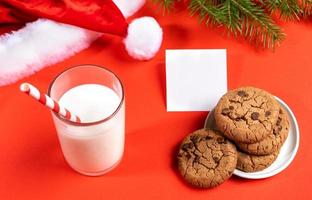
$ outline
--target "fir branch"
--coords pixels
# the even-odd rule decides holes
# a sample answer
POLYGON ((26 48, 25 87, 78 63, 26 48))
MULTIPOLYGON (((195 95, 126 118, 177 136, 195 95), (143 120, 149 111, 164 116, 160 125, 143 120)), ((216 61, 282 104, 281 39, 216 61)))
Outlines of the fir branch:
POLYGON ((212 24, 217 26, 222 25, 222 24, 225 20, 223 15, 222 15, 218 5, 214 1, 200 0, 191 0, 189 6, 190 12, 191 10, 191 15, 198 13, 200 18, 200 22, 205 21, 206 25, 212 24))
MULTIPOLYGON (((284 39, 285 35, 274 21, 270 15, 277 12, 282 19, 297 19, 304 14, 309 15, 311 14, 312 0, 189 0, 189 8, 191 15, 198 14, 200 21, 205 23, 206 25, 210 25, 218 27, 223 26, 227 29, 228 33, 236 36, 240 35, 244 37, 253 44, 258 45, 260 44, 264 47, 269 48, 273 48, 277 45, 284 39)), ((153 0, 160 3, 164 8, 164 10, 171 10, 175 2, 180 0, 153 0)))
POLYGON ((221 5, 220 10, 223 14, 225 17, 224 25, 226 26, 229 33, 233 33, 235 37, 236 36, 239 34, 242 34, 242 22, 240 13, 238 9, 234 6, 233 6, 231 1, 227 0, 222 4, 221 5))
POLYGON ((271 14, 275 13, 279 13, 279 17, 286 20, 292 20, 297 19, 295 20, 300 20, 300 16, 302 15, 303 11, 301 8, 298 0, 260 0, 260 2, 264 8, 266 8, 271 14))
POLYGON ((263 9, 258 6, 250 0, 220 0, 217 2, 213 0, 191 0, 189 7, 192 13, 199 13, 201 21, 206 20, 206 24, 211 24, 219 26, 225 26, 229 32, 236 36, 241 35, 249 39, 250 42, 256 44, 256 45, 260 44, 264 47, 272 48, 282 40, 284 39, 284 35, 281 31, 279 27, 275 24, 271 17, 265 13, 263 9))
POLYGON ((276 44, 278 44, 284 39, 285 35, 281 30, 279 26, 276 25, 271 17, 265 13, 263 9, 258 6, 250 0, 226 0, 231 1, 232 5, 236 7, 240 11, 241 17, 243 21, 243 25, 244 35, 249 37, 250 41, 256 44, 262 43, 263 47, 274 48, 276 44))
POLYGON ((303 17, 311 17, 312 15, 312 0, 303 0, 302 3, 303 13, 303 17))
POLYGON ((166 12, 166 11, 168 12, 173 8, 175 1, 176 0, 152 0, 156 3, 159 3, 162 7, 163 5, 163 11, 166 12))

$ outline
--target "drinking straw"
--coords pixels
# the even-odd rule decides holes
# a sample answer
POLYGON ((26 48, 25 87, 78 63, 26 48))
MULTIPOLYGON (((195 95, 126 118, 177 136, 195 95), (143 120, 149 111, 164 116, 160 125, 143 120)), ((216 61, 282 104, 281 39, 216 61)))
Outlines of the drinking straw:
POLYGON ((42 93, 34 86, 28 83, 22 83, 20 86, 20 90, 26 94, 32 97, 36 100, 42 104, 47 107, 54 112, 58 114, 64 118, 73 122, 77 122, 79 123, 81 122, 80 118, 72 113, 67 109, 63 107, 56 101, 52 99, 48 96, 46 94, 42 93))

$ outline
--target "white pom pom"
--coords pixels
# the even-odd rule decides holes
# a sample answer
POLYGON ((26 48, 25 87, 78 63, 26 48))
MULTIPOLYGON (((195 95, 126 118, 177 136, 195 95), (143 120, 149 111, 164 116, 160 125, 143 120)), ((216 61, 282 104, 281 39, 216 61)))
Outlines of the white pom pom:
POLYGON ((162 29, 154 18, 150 17, 143 17, 134 20, 129 24, 127 37, 123 40, 128 54, 134 58, 141 60, 146 60, 150 59, 155 56, 159 49, 161 45, 162 41, 162 29))
POLYGON ((144 5, 145 1, 146 0, 113 0, 113 1, 115 4, 120 10, 126 19, 127 18, 131 16, 135 13, 144 5))

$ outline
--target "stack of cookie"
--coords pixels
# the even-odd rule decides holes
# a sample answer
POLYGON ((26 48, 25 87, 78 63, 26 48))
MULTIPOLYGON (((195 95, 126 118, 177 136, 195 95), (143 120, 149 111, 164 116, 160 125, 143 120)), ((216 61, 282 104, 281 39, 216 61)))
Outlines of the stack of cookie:
POLYGON ((230 177, 236 168, 246 172, 254 172, 262 170, 266 168, 272 164, 278 156, 280 149, 288 136, 289 124, 289 119, 287 113, 278 103, 272 95, 265 91, 257 88, 249 87, 245 87, 230 91, 223 96, 219 101, 214 111, 214 124, 208 129, 202 129, 194 132, 185 138, 180 147, 178 154, 178 167, 181 174, 187 182, 194 186, 206 188, 212 188, 222 183, 230 177))
POLYGON ((238 158, 236 168, 246 172, 253 172, 262 170, 268 167, 274 162, 278 155, 281 147, 287 138, 289 129, 289 120, 286 111, 283 109, 272 95, 265 91, 254 87, 245 87, 230 91, 221 98, 215 108, 214 113, 216 128, 223 133, 224 136, 234 142, 238 148, 238 158))

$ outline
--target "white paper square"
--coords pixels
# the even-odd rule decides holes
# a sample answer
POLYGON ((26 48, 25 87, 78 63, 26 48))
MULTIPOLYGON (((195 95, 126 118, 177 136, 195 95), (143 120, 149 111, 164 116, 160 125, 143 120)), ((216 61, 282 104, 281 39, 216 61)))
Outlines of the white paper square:
POLYGON ((214 107, 220 98, 227 90, 227 77, 226 54, 226 49, 213 49, 209 50, 199 49, 194 50, 166 50, 166 76, 167 98, 167 111, 211 111, 214 107))

